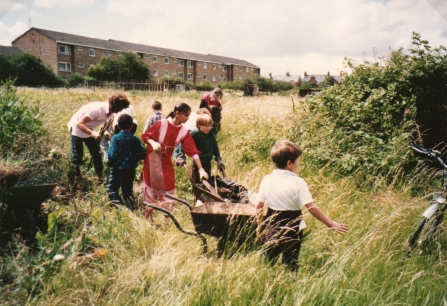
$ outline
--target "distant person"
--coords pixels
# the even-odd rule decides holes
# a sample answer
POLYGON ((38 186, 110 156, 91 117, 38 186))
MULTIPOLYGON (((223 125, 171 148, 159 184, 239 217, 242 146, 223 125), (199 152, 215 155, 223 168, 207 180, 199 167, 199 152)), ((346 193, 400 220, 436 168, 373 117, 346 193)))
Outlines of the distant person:
POLYGON ((152 104, 152 110, 153 114, 148 117, 145 123, 143 133, 150 129, 150 128, 162 119, 163 119, 163 116, 161 112, 162 108, 162 106, 161 102, 157 101, 154 101, 152 104))
POLYGON ((136 120, 136 116, 135 111, 132 105, 129 105, 129 107, 121 111, 114 116, 113 129, 113 134, 118 134, 120 131, 120 129, 118 125, 118 120, 121 114, 127 114, 131 116, 133 121, 132 129, 130 131, 131 134, 134 135, 137 129, 138 125, 138 121, 136 120))
POLYGON ((80 166, 83 160, 83 144, 85 143, 93 159, 93 165, 100 182, 102 182, 104 178, 102 157, 99 143, 102 137, 99 132, 95 131, 94 129, 113 119, 114 114, 128 107, 130 104, 125 94, 118 94, 110 97, 108 102, 91 102, 81 107, 71 118, 67 125, 71 135, 71 162, 74 168, 76 176, 80 176, 80 166))
POLYGON ((298 269, 298 260, 303 234, 303 229, 306 225, 302 218, 302 210, 304 205, 311 215, 337 233, 342 234, 346 233, 348 229, 346 225, 337 223, 329 218, 315 205, 306 182, 297 174, 300 163, 300 157, 302 152, 298 145, 286 140, 282 140, 276 142, 270 153, 271 158, 277 168, 270 174, 265 176, 262 180, 259 190, 256 210, 258 225, 257 233, 261 238, 265 245, 264 252, 266 259, 271 262, 282 255, 282 263, 286 265, 293 270, 298 269), (267 213, 263 221, 263 213, 264 205, 268 205, 267 213))
POLYGON ((215 135, 219 132, 221 128, 221 118, 222 106, 220 101, 223 96, 222 90, 219 88, 214 88, 211 92, 206 94, 202 96, 199 108, 206 108, 210 111, 213 122, 213 128, 215 135))
POLYGON ((109 159, 108 163, 110 167, 110 175, 107 187, 110 200, 120 205, 126 206, 130 209, 134 211, 133 184, 135 177, 135 170, 138 165, 138 161, 143 160, 146 154, 146 148, 143 146, 138 137, 132 135, 133 119, 129 114, 122 114, 118 119, 118 127, 121 131, 114 135, 111 140, 108 152, 109 159), (123 198, 120 197, 119 192, 120 187, 122 192, 123 198))
MULTIPOLYGON (((200 161, 205 171, 209 174, 211 174, 211 163, 214 156, 217 163, 218 168, 222 173, 225 169, 225 165, 223 161, 221 156, 216 138, 213 131, 213 122, 209 114, 203 113, 197 116, 196 123, 196 129, 191 131, 191 135, 193 138, 197 148, 201 152, 199 155, 200 161)), ((192 166, 192 177, 195 184, 200 183, 199 175, 197 166, 194 163, 192 166)), ((177 163, 180 161, 177 159, 177 163)))
MULTIPOLYGON (((179 143, 182 143, 182 148, 188 156, 192 157, 198 168, 200 178, 208 179, 208 176, 201 164, 198 154, 200 154, 196 147, 193 139, 188 131, 183 125, 187 120, 191 112, 190 106, 185 103, 180 103, 175 106, 171 116, 158 122, 142 135, 143 142, 147 144, 147 151, 142 173, 143 191, 143 200, 148 203, 157 205, 161 205, 166 208, 176 201, 174 201, 165 195, 170 194, 175 196, 175 174, 172 162, 172 157, 175 146, 179 143)), ((149 208, 145 210, 145 217, 147 218, 151 216, 153 209, 149 208)))

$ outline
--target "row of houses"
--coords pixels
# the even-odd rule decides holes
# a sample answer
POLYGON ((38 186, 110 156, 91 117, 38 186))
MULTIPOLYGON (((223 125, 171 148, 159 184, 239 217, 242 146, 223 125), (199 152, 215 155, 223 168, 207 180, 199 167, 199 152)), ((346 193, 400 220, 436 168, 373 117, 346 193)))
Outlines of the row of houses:
POLYGON ((232 81, 260 75, 260 67, 241 59, 237 59, 218 55, 202 54, 151 46, 110 39, 106 40, 47 30, 32 27, 12 42, 12 48, 33 54, 41 58, 44 63, 52 68, 56 74, 65 77, 73 73, 79 73, 85 75, 89 67, 98 64, 102 57, 114 58, 118 57, 124 52, 132 52, 138 55, 151 69, 155 80, 166 77, 180 78, 199 85, 205 80, 216 84, 227 81, 232 81))
POLYGON ((288 82, 293 83, 296 87, 301 87, 301 86, 303 82, 307 82, 319 84, 329 77, 333 77, 340 84, 341 80, 340 76, 331 76, 329 71, 327 74, 308 74, 305 70, 303 78, 299 75, 292 75, 288 72, 287 71, 285 75, 275 75, 273 76, 270 72, 268 77, 272 80, 276 80, 288 82))

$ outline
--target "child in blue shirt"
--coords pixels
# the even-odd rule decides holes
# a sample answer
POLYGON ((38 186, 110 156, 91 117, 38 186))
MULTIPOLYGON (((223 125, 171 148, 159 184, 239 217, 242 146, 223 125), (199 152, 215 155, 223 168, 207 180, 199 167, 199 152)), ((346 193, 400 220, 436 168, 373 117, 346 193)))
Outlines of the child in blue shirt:
POLYGON ((150 127, 154 125, 162 119, 163 119, 163 116, 161 112, 162 108, 162 106, 161 102, 157 101, 154 101, 152 105, 152 109, 154 114, 150 115, 146 121, 143 133, 150 129, 150 127))
POLYGON ((135 170, 138 165, 138 161, 144 159, 146 154, 146 149, 141 143, 138 137, 131 134, 131 130, 133 126, 133 118, 127 114, 122 114, 118 119, 118 126, 121 132, 113 136, 110 143, 110 147, 108 151, 108 161, 110 168, 110 176, 107 188, 109 195, 109 199, 113 202, 117 204, 126 206, 133 211, 134 208, 134 200, 132 192, 133 188, 133 184, 135 177, 135 170), (120 197, 119 192, 120 187, 121 188, 124 200, 120 197))

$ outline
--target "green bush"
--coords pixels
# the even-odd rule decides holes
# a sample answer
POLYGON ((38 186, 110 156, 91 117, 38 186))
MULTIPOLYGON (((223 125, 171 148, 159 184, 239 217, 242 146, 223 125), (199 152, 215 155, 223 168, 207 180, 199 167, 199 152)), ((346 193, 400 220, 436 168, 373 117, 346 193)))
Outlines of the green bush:
POLYGON ((87 76, 91 77, 98 81, 146 81, 151 79, 151 74, 149 66, 137 55, 131 52, 125 52, 117 58, 111 58, 103 57, 98 64, 89 68, 87 72, 87 76))
MULTIPOLYGON (((74 87, 83 86, 84 82, 85 79, 83 75, 79 73, 72 73, 66 78, 69 87, 74 87)), ((89 78, 90 80, 92 79, 90 78, 89 78)))
POLYGON ((42 86, 51 87, 57 87, 65 85, 65 80, 55 74, 52 69, 44 65, 41 59, 29 53, 15 53, 11 55, 0 54, 0 81, 4 82, 10 79, 15 79, 15 85, 20 86, 38 87, 42 86))
POLYGON ((13 146, 16 140, 17 140, 21 137, 30 137, 35 140, 43 134, 43 125, 40 118, 41 114, 39 110, 39 102, 32 106, 27 105, 24 101, 20 100, 17 95, 16 89, 13 88, 13 81, 9 80, 0 87, 0 151, 2 151, 4 156, 13 146))
POLYGON ((297 124, 293 136, 299 139, 307 139, 307 149, 308 155, 318 167, 329 164, 339 173, 345 175, 360 174, 363 178, 367 175, 388 176, 392 177, 397 172, 405 173, 405 165, 408 161, 406 144, 411 133, 422 137, 422 143, 429 146, 445 141, 445 82, 447 74, 447 60, 444 47, 432 50, 426 41, 421 40, 420 35, 413 32, 413 49, 407 54, 401 49, 391 52, 388 59, 382 64, 366 61, 362 64, 356 66, 349 58, 346 65, 352 69, 352 74, 342 74, 342 85, 325 88, 321 93, 308 97, 306 101, 310 111, 319 119, 307 118, 297 124), (426 132, 421 136, 418 131, 426 132), (310 130, 311 125, 314 130, 310 130))

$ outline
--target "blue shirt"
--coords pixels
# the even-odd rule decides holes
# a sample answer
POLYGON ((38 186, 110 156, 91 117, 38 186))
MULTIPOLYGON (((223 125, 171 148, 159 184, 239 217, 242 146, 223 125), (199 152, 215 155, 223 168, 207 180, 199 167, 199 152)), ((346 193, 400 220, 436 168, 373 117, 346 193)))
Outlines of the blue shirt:
POLYGON ((114 169, 127 169, 136 168, 138 164, 138 161, 144 159, 146 154, 146 149, 141 143, 138 137, 134 136, 130 132, 121 130, 121 132, 113 136, 111 140, 109 150, 108 149, 109 166, 114 169))

